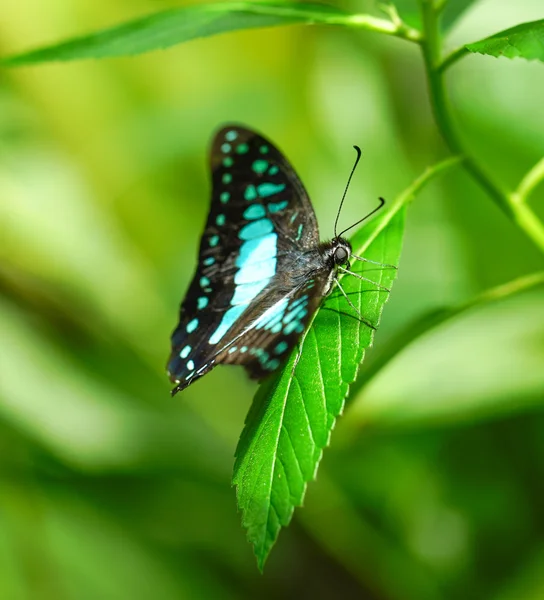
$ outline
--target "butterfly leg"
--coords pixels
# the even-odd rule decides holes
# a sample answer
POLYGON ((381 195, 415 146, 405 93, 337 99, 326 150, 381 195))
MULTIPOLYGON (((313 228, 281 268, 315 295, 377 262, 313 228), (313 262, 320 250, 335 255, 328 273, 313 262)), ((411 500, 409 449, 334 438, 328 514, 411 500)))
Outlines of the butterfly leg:
POLYGON ((391 268, 397 270, 398 268, 397 266, 390 264, 383 263, 375 261, 362 257, 355 255, 352 252, 351 257, 353 258, 360 261, 369 263, 380 266, 384 268, 391 268))
POLYGON ((356 273, 352 272, 352 271, 341 266, 338 266, 338 269, 343 272, 351 275, 354 276, 359 279, 370 283, 374 285, 378 288, 387 292, 390 292, 390 289, 384 286, 383 286, 372 280, 356 273))
POLYGON ((346 300, 352 309, 356 312, 359 317, 360 321, 362 322, 370 328, 376 331, 376 327, 364 318, 360 312, 355 306, 350 299, 337 278, 335 278, 335 281, 346 300))

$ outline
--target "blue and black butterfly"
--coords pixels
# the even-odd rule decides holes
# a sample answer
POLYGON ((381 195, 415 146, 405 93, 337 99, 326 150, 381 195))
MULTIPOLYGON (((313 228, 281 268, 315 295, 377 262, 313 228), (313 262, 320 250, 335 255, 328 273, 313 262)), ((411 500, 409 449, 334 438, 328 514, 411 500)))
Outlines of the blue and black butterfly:
POLYGON ((307 193, 291 165, 275 146, 254 131, 237 126, 227 126, 216 134, 211 151, 212 199, 206 227, 200 242, 199 261, 194 277, 181 307, 179 322, 172 336, 172 350, 168 366, 169 377, 176 385, 171 394, 182 390, 219 364, 242 364, 252 377, 259 379, 275 370, 293 347, 322 301, 337 283, 352 308, 358 312, 338 282, 337 273, 349 272, 349 260, 354 256, 349 242, 336 232, 331 242, 320 242, 317 220, 307 193))

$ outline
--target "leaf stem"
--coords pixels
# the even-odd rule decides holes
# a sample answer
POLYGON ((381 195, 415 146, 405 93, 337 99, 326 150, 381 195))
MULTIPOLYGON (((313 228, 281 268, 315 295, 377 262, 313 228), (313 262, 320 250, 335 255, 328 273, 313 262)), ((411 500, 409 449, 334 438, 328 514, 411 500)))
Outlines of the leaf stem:
MULTIPOLYGON (((284 5, 274 3, 252 4, 250 10, 246 3, 231 3, 230 7, 234 10, 244 10, 259 14, 266 14, 281 15, 289 17, 298 17, 302 15, 309 17, 315 16, 315 23, 322 23, 342 25, 361 28, 370 31, 390 35, 419 43, 422 38, 421 32, 410 27, 399 18, 388 20, 365 14, 351 14, 338 11, 328 13, 321 10, 317 10, 318 6, 310 4, 303 6, 296 5, 292 6, 288 3, 284 5)), ((394 13, 388 12, 390 16, 394 13)), ((220 2, 217 6, 221 6, 220 2)))
POLYGON ((516 191, 512 193, 513 202, 520 203, 526 202, 528 197, 532 192, 544 179, 544 157, 538 162, 537 162, 521 180, 516 191))
POLYGON ((380 371, 408 346, 431 330, 449 321, 474 308, 491 302, 495 302, 544 284, 544 270, 521 277, 487 290, 456 306, 438 309, 427 314, 413 322, 393 338, 379 353, 374 355, 373 359, 364 365, 356 380, 351 386, 348 401, 356 397, 380 371))
POLYGON ((456 62, 462 58, 471 53, 466 46, 462 46, 449 53, 445 58, 441 60, 437 68, 440 73, 444 72, 449 68, 456 62))
POLYGON ((408 26, 403 21, 394 22, 384 19, 374 17, 364 14, 358 14, 354 15, 348 15, 344 17, 338 17, 333 20, 339 24, 362 28, 367 30, 390 35, 414 42, 420 43, 422 38, 421 33, 417 30, 408 26))
POLYGON ((421 44, 428 82, 431 106, 436 122, 444 140, 454 154, 464 156, 464 167, 503 211, 533 242, 544 253, 544 227, 530 208, 525 204, 516 202, 509 193, 499 187, 489 176, 481 165, 468 153, 456 131, 452 118, 451 109, 444 82, 441 55, 442 48, 437 13, 432 0, 420 0, 422 15, 424 39, 421 44))
POLYGON ((247 3, 233 3, 229 5, 232 10, 244 10, 259 14, 267 14, 280 15, 288 17, 298 17, 302 15, 309 17, 315 16, 315 23, 335 24, 356 27, 375 32, 390 35, 417 42, 421 41, 421 33, 417 30, 410 27, 399 19, 391 20, 384 19, 365 14, 352 14, 336 11, 328 13, 318 9, 318 5, 309 4, 303 7, 296 5, 271 3, 253 4, 249 10, 247 3))

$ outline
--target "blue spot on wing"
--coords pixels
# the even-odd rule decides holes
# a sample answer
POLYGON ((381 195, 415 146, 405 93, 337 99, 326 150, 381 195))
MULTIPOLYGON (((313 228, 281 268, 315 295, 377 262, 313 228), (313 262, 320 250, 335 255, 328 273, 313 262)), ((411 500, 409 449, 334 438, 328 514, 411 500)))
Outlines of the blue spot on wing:
POLYGON ((243 240, 248 240, 260 237, 272 232, 274 229, 272 222, 268 219, 260 219, 246 225, 240 230, 239 234, 239 238, 243 240))
POLYGON ((246 241, 240 246, 239 254, 235 262, 236 267, 242 267, 247 264, 255 263, 272 258, 276 257, 276 252, 277 234, 271 233, 264 236, 246 241))
MULTIPOLYGON (((241 316, 249 304, 264 290, 276 273, 277 234, 272 233, 273 225, 269 219, 260 219, 247 225, 240 231, 239 235, 243 242, 239 250, 239 254, 235 262, 238 269, 234 277, 235 286, 230 308, 223 315, 218 327, 210 337, 209 344, 217 344, 232 327, 241 316)), ((247 210, 255 208, 264 209, 261 205, 254 205, 247 210)))
POLYGON ((240 284, 249 283, 257 281, 266 281, 265 286, 270 279, 276 274, 276 258, 272 258, 267 260, 256 263, 248 263, 236 273, 234 280, 235 284, 240 284))
POLYGON ((263 368, 270 371, 274 371, 280 364, 280 363, 279 359, 275 358, 268 360, 263 363, 263 368))
POLYGON ((256 329, 266 328, 267 329, 271 327, 275 324, 282 321, 281 320, 289 302, 289 298, 283 298, 267 310, 263 314, 258 320, 255 325, 256 329))
POLYGON ((288 346, 287 342, 285 341, 281 341, 281 342, 277 344, 274 350, 274 353, 277 354, 281 354, 287 350, 288 346))
POLYGON ((276 213, 280 212, 285 209, 288 205, 288 201, 281 201, 283 202, 273 203, 269 203, 267 207, 270 212, 272 213, 276 213))
POLYGON ((245 199, 249 201, 256 199, 258 197, 257 192, 257 191, 254 185, 248 185, 245 190, 244 195, 245 199))
POLYGON ((264 173, 268 167, 268 162, 265 160, 260 159, 253 162, 252 169, 256 172, 254 173, 260 174, 264 173))
POLYGON ((285 184, 261 183, 263 184, 258 185, 257 189, 259 196, 263 197, 263 198, 271 196, 276 194, 284 190, 286 186, 285 184))
POLYGON ((187 332, 190 333, 194 332, 198 326, 198 324, 199 322, 197 318, 194 318, 187 324, 186 329, 187 332))
POLYGON ((236 285, 234 295, 231 301, 231 305, 236 306, 234 305, 249 304, 264 288, 262 283, 262 279, 257 281, 248 283, 244 283, 236 285))
POLYGON ((246 309, 247 305, 238 305, 230 308, 225 312, 219 325, 209 340, 209 344, 217 344, 224 336, 246 309))
POLYGON ((244 211, 243 216, 246 220, 252 220, 261 218, 266 215, 266 211, 264 207, 260 204, 253 204, 244 211))

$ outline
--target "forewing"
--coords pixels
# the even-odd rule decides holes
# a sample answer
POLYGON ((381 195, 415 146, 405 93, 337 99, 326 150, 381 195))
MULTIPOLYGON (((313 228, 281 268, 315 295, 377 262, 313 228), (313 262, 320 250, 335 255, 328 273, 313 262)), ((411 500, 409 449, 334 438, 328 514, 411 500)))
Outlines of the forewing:
MULTIPOLYGON (((211 155, 212 179, 212 199, 206 227, 201 239, 197 269, 180 311, 179 323, 172 336, 172 350, 167 370, 171 380, 178 384, 174 392, 182 389, 207 372, 218 362, 226 362, 233 334, 237 335, 249 323, 272 306, 272 302, 298 287, 291 283, 279 289, 277 284, 282 278, 282 273, 298 254, 317 247, 319 240, 316 218, 306 192, 293 169, 279 151, 266 139, 249 130, 235 126, 222 129, 214 138, 211 155), (271 298, 267 292, 267 288, 277 290, 271 298)), ((253 362, 255 357, 248 356, 248 361, 253 362)))

